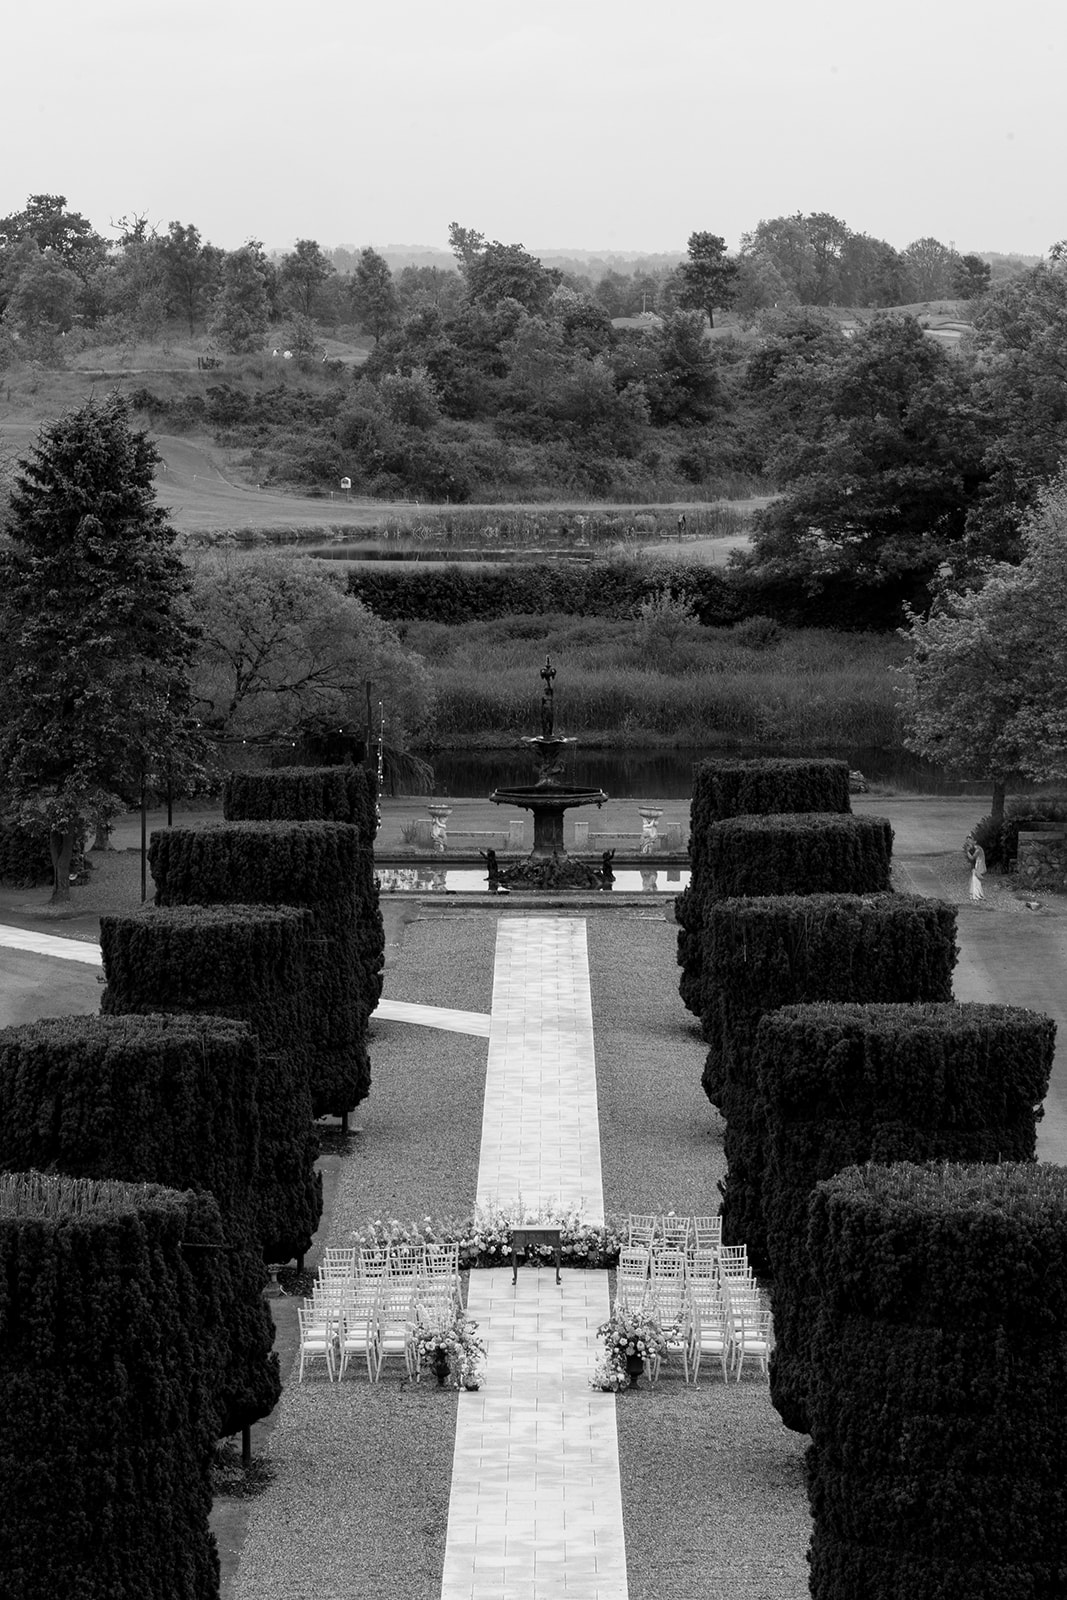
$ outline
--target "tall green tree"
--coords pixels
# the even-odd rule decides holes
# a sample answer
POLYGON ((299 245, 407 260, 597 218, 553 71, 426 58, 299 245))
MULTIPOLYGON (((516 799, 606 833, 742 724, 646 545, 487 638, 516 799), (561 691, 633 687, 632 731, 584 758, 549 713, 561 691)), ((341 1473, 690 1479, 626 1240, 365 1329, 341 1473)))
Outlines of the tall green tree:
POLYGON ((795 604, 831 624, 882 627, 899 623, 902 603, 925 606, 939 566, 963 552, 967 516, 987 482, 985 424, 972 396, 967 373, 923 333, 915 319, 881 315, 845 341, 832 332, 814 341, 815 360, 803 370, 781 365, 769 380, 799 415, 792 449, 778 448, 776 458, 787 492, 756 516, 752 551, 740 563, 748 578, 774 603, 795 604))
POLYGON ((688 259, 680 265, 684 287, 682 303, 683 308, 704 310, 708 317, 709 327, 714 327, 714 308, 728 306, 732 298, 734 280, 737 272, 737 262, 726 255, 726 242, 723 237, 706 232, 692 232, 687 243, 688 259))
POLYGON ((180 784, 200 770, 202 743, 191 718, 187 676, 197 634, 187 611, 188 581, 166 513, 156 503, 152 472, 159 456, 145 434, 131 428, 125 403, 118 397, 88 403, 46 426, 17 471, 0 561, 0 790, 5 808, 21 820, 49 826, 55 878, 52 901, 68 899, 70 862, 76 835, 91 819, 134 802, 143 779, 170 776, 180 784))
POLYGON ((992 568, 982 586, 961 592, 946 592, 927 616, 911 615, 905 634, 912 652, 902 671, 901 704, 907 748, 943 766, 989 778, 993 786, 993 816, 1003 815, 1005 792, 1014 779, 1061 780, 1067 777, 1067 488, 1067 477, 1062 475, 1041 494, 1023 529, 1024 557, 1018 566, 1001 563, 992 568))
POLYGON ((169 303, 173 310, 185 320, 190 335, 194 334, 197 322, 201 317, 210 292, 217 282, 223 253, 212 245, 203 243, 195 225, 171 221, 166 236, 158 241, 158 252, 164 269, 169 303))
POLYGON ((405 650, 394 630, 345 590, 343 576, 323 570, 327 564, 266 552, 239 556, 210 553, 198 558, 192 573, 194 610, 202 631, 191 678, 198 711, 211 734, 226 740, 277 738, 325 719, 364 723, 367 684, 373 685, 373 699, 386 701, 395 742, 423 730, 433 704, 429 679, 421 657, 405 650))
POLYGON ((370 247, 361 250, 351 288, 351 297, 354 311, 363 328, 371 333, 377 343, 381 336, 398 321, 399 302, 391 271, 384 257, 370 247))
POLYGON ((299 239, 296 243, 293 251, 282 256, 278 274, 279 285, 291 307, 300 315, 309 320, 314 316, 319 295, 323 286, 334 273, 335 269, 315 240, 299 239))
POLYGON ((238 249, 225 255, 222 262, 219 289, 214 302, 209 330, 222 348, 231 353, 252 353, 262 348, 269 320, 271 275, 270 267, 260 242, 253 240, 238 249))

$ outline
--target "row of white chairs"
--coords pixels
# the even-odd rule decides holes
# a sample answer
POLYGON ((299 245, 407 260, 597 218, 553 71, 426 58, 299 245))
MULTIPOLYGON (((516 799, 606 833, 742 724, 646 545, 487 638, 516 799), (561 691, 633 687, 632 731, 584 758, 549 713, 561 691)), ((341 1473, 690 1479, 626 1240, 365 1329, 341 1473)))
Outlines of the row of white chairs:
POLYGON ((408 1377, 419 1378, 414 1339, 419 1328, 451 1319, 458 1300, 451 1284, 435 1292, 379 1281, 361 1285, 349 1283, 317 1284, 312 1298, 298 1308, 300 1331, 299 1382, 303 1382, 306 1365, 314 1361, 323 1360, 330 1381, 343 1379, 353 1356, 365 1359, 369 1381, 379 1382, 386 1358, 402 1357, 408 1377))
POLYGON ((379 1247, 326 1248, 320 1267, 320 1279, 368 1279, 459 1276, 459 1244, 426 1244, 379 1247))
MULTIPOLYGON (((716 1284, 703 1285, 698 1281, 686 1280, 676 1293, 664 1286, 649 1285, 639 1306, 629 1301, 629 1309, 639 1309, 656 1318, 670 1351, 681 1354, 685 1382, 697 1382, 702 1358, 708 1357, 717 1361, 727 1382, 731 1371, 738 1382, 746 1361, 754 1360, 765 1377, 769 1371, 769 1356, 772 1344, 771 1313, 764 1308, 757 1287, 739 1284, 725 1290, 716 1284)), ((650 1378, 657 1381, 663 1357, 656 1357, 650 1364, 650 1378)))
POLYGON ((655 1246, 625 1246, 620 1252, 618 1277, 640 1282, 644 1278, 682 1278, 743 1279, 752 1277, 745 1245, 721 1245, 716 1249, 686 1251, 655 1246))
POLYGON ((662 1246, 689 1251, 717 1250, 721 1243, 722 1220, 720 1215, 680 1215, 670 1212, 666 1214, 628 1214, 622 1227, 627 1246, 662 1246))

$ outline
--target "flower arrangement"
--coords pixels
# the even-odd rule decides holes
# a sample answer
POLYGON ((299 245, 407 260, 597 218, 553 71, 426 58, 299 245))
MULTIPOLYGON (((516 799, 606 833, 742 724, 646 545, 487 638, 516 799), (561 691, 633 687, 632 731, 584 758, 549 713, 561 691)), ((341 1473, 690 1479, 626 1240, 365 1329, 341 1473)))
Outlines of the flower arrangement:
MULTIPOLYGON (((427 1244, 459 1244, 459 1265, 462 1269, 502 1265, 510 1259, 512 1228, 524 1226, 548 1226, 561 1228, 561 1258, 567 1265, 605 1268, 617 1265, 622 1241, 620 1227, 610 1219, 602 1225, 584 1222, 579 1209, 554 1207, 550 1202, 535 1208, 525 1206, 520 1198, 512 1204, 480 1206, 465 1220, 423 1218, 421 1222, 377 1219, 351 1237, 358 1247, 402 1249, 427 1244)), ((554 1254, 550 1246, 541 1246, 531 1253, 550 1260, 554 1254)))
POLYGON ((604 1342, 604 1355, 598 1363, 591 1381, 593 1387, 609 1390, 620 1390, 631 1382, 627 1360, 637 1358, 643 1363, 666 1355, 668 1344, 662 1328, 656 1317, 647 1309, 633 1310, 617 1306, 608 1320, 598 1328, 597 1333, 604 1342))
POLYGON ((439 1382, 444 1382, 443 1375, 447 1367, 449 1386, 475 1390, 480 1388, 487 1354, 485 1343, 476 1335, 477 1323, 467 1318, 465 1311, 458 1309, 448 1317, 418 1325, 413 1342, 418 1366, 439 1371, 439 1382))

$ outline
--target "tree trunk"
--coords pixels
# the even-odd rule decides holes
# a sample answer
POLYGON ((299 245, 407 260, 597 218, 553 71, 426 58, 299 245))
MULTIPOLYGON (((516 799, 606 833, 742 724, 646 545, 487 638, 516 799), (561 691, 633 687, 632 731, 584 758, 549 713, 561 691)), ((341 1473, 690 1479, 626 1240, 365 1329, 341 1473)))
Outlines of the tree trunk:
POLYGON ((95 820, 95 831, 93 843, 90 847, 90 851, 106 851, 110 849, 110 842, 111 824, 104 816, 98 816, 95 820))
POLYGON ((54 904, 70 902, 70 871, 74 842, 74 832, 71 828, 65 831, 53 829, 50 834, 50 851, 54 875, 53 890, 50 903, 54 904))
POLYGON ((1000 777, 994 777, 993 784, 991 817, 995 822, 999 823, 1003 821, 1005 812, 1006 786, 1006 780, 1000 777))

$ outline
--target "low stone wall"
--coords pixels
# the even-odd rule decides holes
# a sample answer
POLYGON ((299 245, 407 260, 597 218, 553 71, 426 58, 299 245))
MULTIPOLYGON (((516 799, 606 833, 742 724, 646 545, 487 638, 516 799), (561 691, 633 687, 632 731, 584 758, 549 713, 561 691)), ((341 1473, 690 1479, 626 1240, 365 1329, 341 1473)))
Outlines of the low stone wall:
POLYGON ((1031 832, 1020 831, 1018 838, 1018 852, 1015 871, 1016 885, 1021 889, 1050 892, 1067 890, 1067 835, 1062 831, 1042 831, 1031 832))

